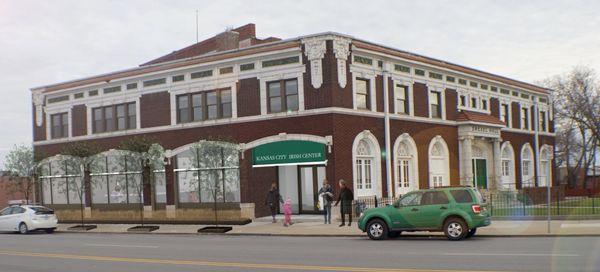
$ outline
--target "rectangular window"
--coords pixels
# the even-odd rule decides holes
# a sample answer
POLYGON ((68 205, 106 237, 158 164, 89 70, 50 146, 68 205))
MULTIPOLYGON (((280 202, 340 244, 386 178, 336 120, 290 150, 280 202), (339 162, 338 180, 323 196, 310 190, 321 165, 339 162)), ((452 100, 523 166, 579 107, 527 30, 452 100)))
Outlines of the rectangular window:
POLYGON ((431 117, 434 118, 441 118, 441 95, 440 93, 435 91, 431 91, 430 94, 429 98, 430 102, 430 107, 431 117))
POLYGON ((92 90, 88 92, 88 96, 97 96, 98 94, 98 90, 92 90))
POLYGON ((92 109, 93 129, 93 133, 97 133, 135 129, 137 126, 136 122, 137 120, 136 106, 134 102, 108 106, 100 107, 92 109))
POLYGON ((482 110, 487 110, 488 108, 487 100, 483 99, 481 101, 481 106, 482 110))
POLYGON ((455 82, 455 77, 451 76, 446 76, 446 81, 449 82, 455 82))
POLYGON ((113 86, 115 87, 104 88, 103 91, 104 94, 107 94, 119 92, 121 91, 121 86, 113 86))
POLYGON ((539 114, 539 128, 541 131, 545 131, 547 130, 546 121, 546 112, 544 111, 540 111, 539 114))
POLYGON ((501 107, 501 120, 507 124, 508 127, 509 125, 509 105, 507 104, 502 104, 501 107))
POLYGON ((240 65, 240 70, 243 71, 253 70, 255 68, 255 64, 253 63, 246 63, 248 64, 244 64, 240 65))
POLYGON ((360 56, 354 55, 354 59, 353 57, 354 63, 359 63, 367 65, 372 65, 373 61, 372 59, 360 56))
POLYGON ((278 59, 264 61, 262 62, 262 66, 263 68, 277 66, 295 63, 298 63, 299 61, 299 57, 297 56, 293 56, 295 57, 290 57, 278 59))
POLYGON ((498 88, 494 86, 491 86, 490 89, 492 92, 498 92, 498 88))
POLYGON ((291 111, 296 111, 299 109, 298 90, 297 79, 288 79, 290 80, 285 80, 269 82, 267 84, 268 108, 268 113, 273 113, 291 111))
POLYGON ((521 128, 526 130, 529 129, 529 123, 528 109, 526 108, 522 108, 521 111, 521 128))
POLYGON ((60 113, 51 115, 51 138, 53 139, 64 138, 68 137, 68 124, 69 122, 68 117, 68 113, 64 112, 66 113, 60 113))
POLYGON ((480 88, 484 90, 487 90, 488 89, 488 85, 484 84, 480 84, 480 88))
POLYGON ((502 160, 502 166, 501 168, 502 172, 502 176, 510 176, 510 160, 502 160))
POLYGON ((471 100, 470 107, 476 109, 477 107, 477 98, 475 97, 471 97, 471 100))
POLYGON ((478 83, 476 82, 470 81, 470 86, 473 87, 478 87, 478 83))
POLYGON ((451 190, 450 193, 457 203, 471 203, 473 202, 473 198, 469 191, 467 190, 451 190))
POLYGON ((531 97, 527 94, 523 93, 522 92, 520 96, 522 97, 520 98, 528 99, 531 97))
POLYGON ((395 103, 395 107, 396 113, 409 114, 409 101, 408 88, 405 86, 398 84, 397 84, 395 90, 394 88, 396 100, 395 103))
POLYGON ((365 109, 369 110, 370 108, 370 87, 369 85, 370 83, 368 79, 358 79, 357 77, 356 82, 356 108, 359 109, 365 109))
POLYGON ((421 76, 425 76, 425 71, 420 69, 415 69, 415 75, 421 76))
POLYGON ((463 85, 467 85, 467 80, 463 79, 459 79, 458 82, 459 84, 463 85))
POLYGON ((518 95, 520 94, 516 91, 512 91, 512 95, 516 97, 520 96, 518 95))
POLYGON ((438 73, 430 72, 429 73, 429 77, 435 79, 441 80, 443 79, 443 75, 438 73))
POLYGON ((74 94, 74 98, 77 99, 83 98, 84 97, 84 93, 82 92, 83 93, 78 93, 74 94))
POLYGON ((64 101, 68 101, 69 100, 69 96, 67 95, 63 96, 62 96, 50 98, 47 99, 47 103, 49 104, 56 103, 64 101))
POLYGON ((233 67, 224 67, 219 69, 219 74, 228 74, 233 73, 233 67))
POLYGON ((508 95, 509 93, 510 95, 510 90, 506 89, 500 89, 500 93, 508 95))
POLYGON ((130 83, 126 85, 126 89, 129 90, 138 88, 137 87, 137 83, 130 83))
POLYGON ((195 79, 200 78, 209 77, 213 75, 213 71, 211 70, 205 70, 207 71, 203 71, 191 73, 191 79, 195 79))
POLYGON ((402 65, 396 64, 395 63, 394 68, 395 70, 401 72, 406 73, 410 73, 410 67, 402 65))
POLYGON ((231 94, 231 90, 227 89, 221 89, 219 90, 207 91, 195 93, 179 95, 176 99, 177 103, 177 123, 183 123, 213 119, 227 118, 231 116, 231 109, 232 105, 231 94))
POLYGON ((172 82, 177 82, 184 81, 185 79, 185 75, 176 75, 178 76, 173 76, 172 78, 172 82))
POLYGON ((149 87, 158 85, 165 84, 166 82, 166 78, 161 78, 157 79, 149 80, 143 82, 143 86, 145 87, 149 87))
POLYGON ((459 106, 464 107, 466 107, 466 96, 464 95, 460 95, 459 100, 459 106))

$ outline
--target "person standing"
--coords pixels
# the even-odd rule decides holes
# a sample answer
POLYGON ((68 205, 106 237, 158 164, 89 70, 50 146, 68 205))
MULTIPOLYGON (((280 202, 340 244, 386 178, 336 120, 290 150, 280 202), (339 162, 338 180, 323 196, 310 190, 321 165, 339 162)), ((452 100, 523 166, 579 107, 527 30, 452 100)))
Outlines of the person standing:
POLYGON ((291 216, 292 218, 292 212, 291 199, 288 197, 285 202, 283 206, 284 212, 284 226, 287 227, 292 225, 292 221, 291 216))
POLYGON ((348 226, 351 226, 352 218, 352 202, 354 198, 353 193, 347 186, 346 182, 342 179, 339 180, 339 185, 341 189, 335 204, 336 207, 341 201, 341 205, 340 209, 342 222, 339 226, 341 227, 345 225, 345 215, 347 214, 349 219, 348 222, 348 226))
POLYGON ((277 188, 277 183, 273 182, 270 190, 267 194, 265 202, 265 205, 269 206, 271 212, 272 218, 272 222, 276 224, 276 219, 277 209, 279 205, 279 203, 283 203, 283 200, 277 188))
POLYGON ((323 179, 323 185, 318 192, 319 199, 322 204, 321 205, 324 211, 324 224, 331 224, 331 206, 333 201, 334 193, 332 186, 328 183, 327 179, 323 179))

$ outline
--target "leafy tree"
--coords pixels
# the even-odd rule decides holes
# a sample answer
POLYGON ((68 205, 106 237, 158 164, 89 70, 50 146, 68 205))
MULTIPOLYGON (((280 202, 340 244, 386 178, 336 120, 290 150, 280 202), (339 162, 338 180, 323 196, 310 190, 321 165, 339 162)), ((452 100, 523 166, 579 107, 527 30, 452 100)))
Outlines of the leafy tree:
POLYGON ((27 204, 29 204, 36 184, 35 172, 37 167, 34 152, 32 146, 20 145, 15 145, 11 151, 6 155, 5 162, 5 169, 9 174, 9 182, 7 186, 8 191, 12 193, 20 193, 25 197, 27 204))

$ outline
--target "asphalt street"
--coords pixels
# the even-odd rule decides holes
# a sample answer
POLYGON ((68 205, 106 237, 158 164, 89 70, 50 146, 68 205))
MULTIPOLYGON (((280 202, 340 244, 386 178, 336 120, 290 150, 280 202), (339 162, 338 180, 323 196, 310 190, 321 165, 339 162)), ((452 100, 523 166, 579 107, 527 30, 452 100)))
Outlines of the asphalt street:
POLYGON ((417 271, 444 270, 493 271, 600 271, 600 237, 475 237, 469 240, 452 242, 442 237, 401 237, 397 239, 384 241, 371 241, 366 238, 338 237, 293 237, 259 236, 126 234, 93 234, 57 233, 50 235, 41 233, 28 235, 0 234, 0 272, 85 271, 89 272, 104 271, 116 272, 135 271, 417 271))

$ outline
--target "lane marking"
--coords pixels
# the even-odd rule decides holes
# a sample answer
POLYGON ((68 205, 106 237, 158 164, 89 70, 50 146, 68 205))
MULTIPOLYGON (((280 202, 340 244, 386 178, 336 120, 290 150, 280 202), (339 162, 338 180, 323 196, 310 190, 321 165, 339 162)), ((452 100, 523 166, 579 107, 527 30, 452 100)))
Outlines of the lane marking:
POLYGON ((54 259, 97 261, 113 262, 132 263, 157 264, 168 265, 181 265, 196 266, 236 268, 266 269, 277 270, 300 270, 323 271, 340 271, 363 272, 430 272, 453 271, 468 271, 477 272, 473 270, 442 270, 420 269, 405 269, 383 268, 346 267, 341 266, 337 267, 333 266, 301 265, 281 264, 269 264, 230 262, 202 261, 182 260, 156 259, 137 258, 115 257, 83 255, 65 254, 42 253, 11 251, 0 251, 0 255, 10 256, 33 257, 38 257, 54 259))
POLYGON ((99 247, 110 247, 129 248, 159 248, 158 246, 154 246, 138 245, 127 245, 109 244, 84 244, 84 246, 99 247))
POLYGON ((445 253, 442 255, 453 256, 514 256, 535 257, 578 257, 581 255, 577 254, 565 254, 543 253, 445 253))

